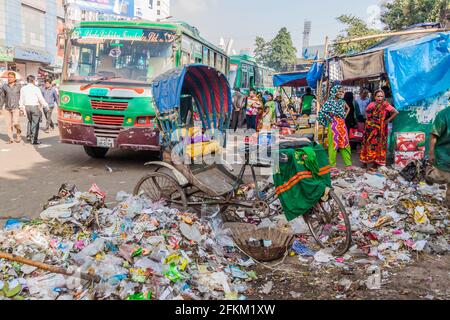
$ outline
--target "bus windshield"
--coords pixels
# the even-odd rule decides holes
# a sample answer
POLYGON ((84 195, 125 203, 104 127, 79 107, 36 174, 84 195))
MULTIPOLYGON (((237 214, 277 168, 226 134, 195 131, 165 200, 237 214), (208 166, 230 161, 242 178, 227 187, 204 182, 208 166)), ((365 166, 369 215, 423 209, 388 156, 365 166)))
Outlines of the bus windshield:
POLYGON ((136 82, 149 83, 157 76, 175 67, 175 57, 173 47, 173 41, 169 41, 151 42, 146 39, 140 40, 93 38, 80 38, 76 39, 72 39, 69 61, 66 78, 69 81, 86 82, 95 81, 101 78, 112 78, 119 82, 136 82))

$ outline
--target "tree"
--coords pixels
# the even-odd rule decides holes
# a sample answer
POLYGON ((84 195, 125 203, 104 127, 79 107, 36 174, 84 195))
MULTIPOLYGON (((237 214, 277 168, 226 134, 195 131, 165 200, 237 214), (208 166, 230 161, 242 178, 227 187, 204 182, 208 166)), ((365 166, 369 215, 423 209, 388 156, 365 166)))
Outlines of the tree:
POLYGON ((255 58, 256 59, 258 63, 267 64, 267 59, 268 59, 270 43, 266 42, 264 38, 257 36, 255 42, 255 48, 254 52, 255 58))
POLYGON ((269 49, 269 53, 267 58, 267 62, 268 66, 276 70, 281 72, 290 70, 296 64, 297 60, 297 50, 294 46, 290 32, 284 27, 279 31, 277 35, 270 43, 269 49))
POLYGON ((386 25, 386 29, 392 31, 398 31, 404 28, 415 24, 427 22, 441 22, 445 25, 446 13, 450 8, 449 0, 394 0, 391 2, 385 2, 383 5, 383 12, 381 16, 381 21, 386 25))
MULTIPOLYGON (((355 16, 351 15, 341 15, 336 19, 347 26, 337 38, 336 40, 339 41, 363 36, 379 34, 381 30, 373 29, 369 28, 365 22, 361 19, 355 16)), ((357 53, 365 50, 379 41, 380 40, 375 39, 373 40, 369 40, 357 42, 353 42, 345 44, 334 44, 333 51, 335 55, 342 55, 352 53, 357 53)))

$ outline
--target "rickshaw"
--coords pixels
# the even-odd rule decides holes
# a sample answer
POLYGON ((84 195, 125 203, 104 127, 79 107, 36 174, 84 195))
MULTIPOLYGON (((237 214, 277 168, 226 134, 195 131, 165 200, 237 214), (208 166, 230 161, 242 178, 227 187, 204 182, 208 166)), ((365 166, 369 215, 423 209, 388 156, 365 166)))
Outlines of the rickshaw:
MULTIPOLYGON (((154 202, 164 201, 169 206, 180 210, 197 209, 206 206, 218 206, 223 217, 227 219, 226 210, 231 207, 237 207, 267 215, 270 210, 269 206, 278 199, 273 185, 259 189, 255 168, 270 168, 271 164, 259 159, 255 162, 250 162, 251 143, 245 143, 245 162, 237 177, 233 174, 234 168, 225 162, 217 160, 227 140, 226 131, 230 122, 232 106, 232 96, 230 86, 225 75, 213 68, 204 65, 194 64, 171 70, 155 79, 153 85, 153 99, 157 112, 156 122, 160 131, 161 144, 163 151, 163 161, 150 162, 146 164, 150 171, 136 184, 134 195, 147 197, 154 202), (237 190, 243 183, 247 167, 251 169, 253 181, 256 188, 256 201, 243 201, 236 197, 237 190)), ((320 236, 336 216, 344 217, 342 221, 350 233, 350 224, 345 209, 332 191, 328 200, 318 206, 318 212, 325 212, 321 215, 311 212, 305 220, 308 224, 314 237, 322 247, 328 246, 320 236), (328 211, 333 212, 337 210, 337 214, 329 215, 328 211)), ((293 137, 285 141, 293 148, 300 148, 311 144, 309 140, 293 137)), ((343 246, 335 250, 335 255, 341 255, 349 249, 352 235, 346 235, 343 246)))

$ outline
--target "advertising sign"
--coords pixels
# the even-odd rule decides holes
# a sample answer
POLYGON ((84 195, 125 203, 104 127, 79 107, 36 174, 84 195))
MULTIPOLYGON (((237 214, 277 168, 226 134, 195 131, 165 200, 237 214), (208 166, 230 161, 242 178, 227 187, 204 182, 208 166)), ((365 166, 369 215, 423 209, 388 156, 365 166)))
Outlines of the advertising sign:
POLYGON ((14 48, 10 47, 6 47, 0 46, 0 61, 7 62, 12 62, 14 59, 14 48))
POLYGON ((90 11, 95 11, 104 14, 121 15, 119 16, 135 17, 134 0, 76 0, 75 3, 79 6, 81 10, 90 11))

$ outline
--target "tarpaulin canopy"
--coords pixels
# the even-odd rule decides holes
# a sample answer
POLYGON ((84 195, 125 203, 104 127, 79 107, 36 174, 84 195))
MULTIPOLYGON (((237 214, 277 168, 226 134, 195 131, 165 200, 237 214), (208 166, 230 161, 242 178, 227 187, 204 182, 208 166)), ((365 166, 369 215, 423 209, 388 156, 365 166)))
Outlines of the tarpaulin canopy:
POLYGON ((275 87, 303 87, 308 86, 307 77, 308 72, 295 72, 291 73, 275 74, 273 77, 273 82, 275 87))
POLYGON ((205 124, 209 124, 213 123, 216 128, 223 124, 223 120, 227 115, 231 113, 232 103, 231 88, 225 76, 215 69, 204 65, 194 64, 170 70, 156 78, 153 83, 153 96, 157 109, 160 114, 167 114, 181 107, 181 99, 182 95, 188 95, 192 96, 198 108, 197 111, 205 124))
POLYGON ((409 41, 423 38, 424 34, 409 34, 405 35, 400 35, 388 37, 362 52, 345 56, 340 58, 340 64, 342 71, 343 78, 341 80, 345 82, 349 81, 353 81, 366 78, 374 78, 386 73, 385 60, 384 54, 387 49, 400 43, 404 43, 409 41))
POLYGON ((394 98, 395 105, 398 109, 402 109, 412 104, 450 90, 450 32, 432 34, 420 39, 398 44, 387 48, 384 53, 386 69, 386 73, 388 74, 394 98))
POLYGON ((374 52, 365 53, 358 55, 347 57, 341 59, 341 63, 343 78, 344 81, 349 80, 354 80, 364 78, 369 78, 378 76, 384 73, 385 67, 384 69, 383 50, 379 50, 374 52))
POLYGON ((305 72, 296 72, 277 74, 273 76, 273 82, 275 87, 306 87, 308 86, 314 89, 317 87, 317 82, 321 79, 324 69, 324 63, 315 63, 309 71, 305 72))

